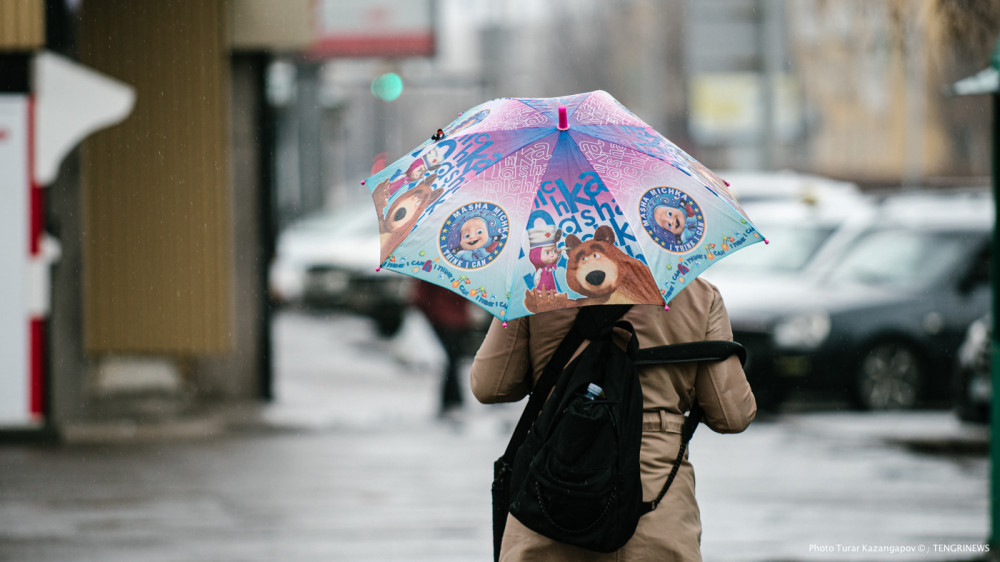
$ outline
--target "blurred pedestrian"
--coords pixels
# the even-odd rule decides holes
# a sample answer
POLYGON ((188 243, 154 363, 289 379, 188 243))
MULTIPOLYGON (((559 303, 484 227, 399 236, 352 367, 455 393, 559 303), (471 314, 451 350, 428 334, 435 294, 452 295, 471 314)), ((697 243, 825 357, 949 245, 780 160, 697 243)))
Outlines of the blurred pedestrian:
POLYGON ((446 356, 441 392, 440 415, 445 416, 462 408, 463 396, 458 374, 458 364, 466 354, 467 337, 473 323, 468 300, 445 288, 419 280, 415 285, 411 300, 412 304, 425 315, 441 344, 446 356))
MULTIPOLYGON (((645 366, 637 368, 643 396, 643 431, 640 458, 641 478, 645 501, 654 498, 666 480, 680 449, 683 416, 696 402, 704 411, 703 422, 718 433, 742 432, 756 416, 756 403, 739 360, 735 355, 722 362, 714 362, 645 366)), ((701 521, 695 496, 693 467, 685 457, 666 496, 656 509, 640 518, 635 534, 620 550, 606 555, 557 542, 528 529, 509 513, 500 550, 501 561, 541 560, 552 561, 673 560, 700 561, 701 521)), ((506 327, 494 319, 471 369, 472 392, 483 403, 515 402, 528 395, 554 352, 573 325, 579 309, 571 308, 510 320, 506 327)), ((721 296, 714 285, 697 278, 671 300, 669 311, 658 305, 634 305, 622 318, 634 325, 641 348, 703 340, 732 340, 732 330, 721 296)))

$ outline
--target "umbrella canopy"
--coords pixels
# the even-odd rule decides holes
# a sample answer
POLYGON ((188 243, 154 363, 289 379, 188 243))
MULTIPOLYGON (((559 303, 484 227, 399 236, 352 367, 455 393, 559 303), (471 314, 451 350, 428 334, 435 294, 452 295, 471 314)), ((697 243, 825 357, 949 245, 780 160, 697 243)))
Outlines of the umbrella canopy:
POLYGON ((499 98, 474 107, 412 151, 363 182, 372 192, 380 228, 382 268, 403 273, 454 290, 501 319, 508 320, 547 310, 601 304, 664 304, 715 261, 762 238, 735 200, 725 182, 626 109, 607 92, 597 91, 555 98, 499 98))

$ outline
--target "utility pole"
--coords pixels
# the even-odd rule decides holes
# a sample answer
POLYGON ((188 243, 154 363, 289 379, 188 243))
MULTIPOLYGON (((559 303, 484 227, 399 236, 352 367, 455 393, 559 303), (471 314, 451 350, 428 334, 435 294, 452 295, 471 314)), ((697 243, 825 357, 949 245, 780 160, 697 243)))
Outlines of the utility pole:
MULTIPOLYGON (((1000 402, 995 395, 1000 386, 1000 344, 998 344, 998 321, 1000 306, 1000 258, 998 227, 1000 220, 1000 88, 994 87, 991 93, 992 121, 991 163, 994 206, 994 231, 992 244, 991 269, 992 304, 991 313, 990 351, 992 387, 990 429, 991 493, 991 533, 989 542, 992 547, 1000 546, 1000 461, 1000 402)), ((1000 73, 1000 36, 991 56, 991 65, 994 71, 1000 73)))
MULTIPOLYGON (((998 36, 990 61, 990 66, 976 74, 959 81, 951 86, 950 93, 958 96, 989 94, 992 114, 991 143, 991 161, 992 191, 994 203, 994 227, 992 242, 990 270, 991 290, 991 312, 989 348, 991 371, 990 436, 990 512, 991 519, 989 542, 992 556, 1000 546, 1000 402, 996 394, 1000 386, 1000 342, 997 337, 1000 314, 1000 232, 1000 158, 1000 36, 998 36)), ((997 559, 994 555, 990 560, 997 559)))
POLYGON ((782 74, 783 4, 776 0, 763 0, 761 7, 762 20, 758 23, 758 34, 760 45, 760 69, 759 78, 761 85, 761 128, 760 133, 762 152, 760 160, 764 169, 772 170, 779 167, 778 146, 779 141, 777 117, 778 91, 779 81, 782 74))

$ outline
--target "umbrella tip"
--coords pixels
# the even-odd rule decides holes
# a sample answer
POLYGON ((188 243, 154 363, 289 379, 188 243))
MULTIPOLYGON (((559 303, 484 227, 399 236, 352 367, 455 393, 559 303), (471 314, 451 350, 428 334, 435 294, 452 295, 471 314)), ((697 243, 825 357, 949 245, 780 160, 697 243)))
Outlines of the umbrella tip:
POLYGON ((566 106, 560 105, 558 108, 558 130, 564 131, 569 129, 568 123, 567 110, 566 106))
POLYGON ((380 272, 381 268, 380 266, 377 266, 375 269, 376 272, 380 272))
POLYGON ((361 185, 365 185, 366 184, 366 180, 361 180, 361 185))
POLYGON ((665 311, 669 311, 670 309, 668 305, 665 305, 664 308, 665 311))
POLYGON ((508 327, 507 326, 507 321, 503 321, 502 326, 504 328, 508 327))
POLYGON ((766 244, 764 245, 768 245, 769 244, 769 240, 766 238, 764 238, 763 241, 766 244))

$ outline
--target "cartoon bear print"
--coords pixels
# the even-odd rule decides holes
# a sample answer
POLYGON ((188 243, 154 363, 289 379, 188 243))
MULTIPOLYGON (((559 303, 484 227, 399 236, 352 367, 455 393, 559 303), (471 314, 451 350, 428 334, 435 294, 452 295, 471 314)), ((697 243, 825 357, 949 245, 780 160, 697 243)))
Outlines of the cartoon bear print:
POLYGON ((432 185, 437 178, 436 174, 431 174, 416 185, 400 195, 383 215, 382 211, 389 202, 381 183, 373 192, 378 211, 379 219, 381 254, 381 261, 384 262, 412 230, 418 217, 422 214, 427 207, 441 196, 443 189, 432 189, 432 185))
POLYGON ((566 277, 568 286, 576 292, 585 296, 587 302, 576 302, 580 305, 603 304, 613 304, 662 303, 663 299, 647 266, 640 261, 629 256, 616 247, 614 232, 610 226, 602 225, 596 230, 593 238, 583 243, 576 235, 569 235, 565 242, 568 260, 566 277))

